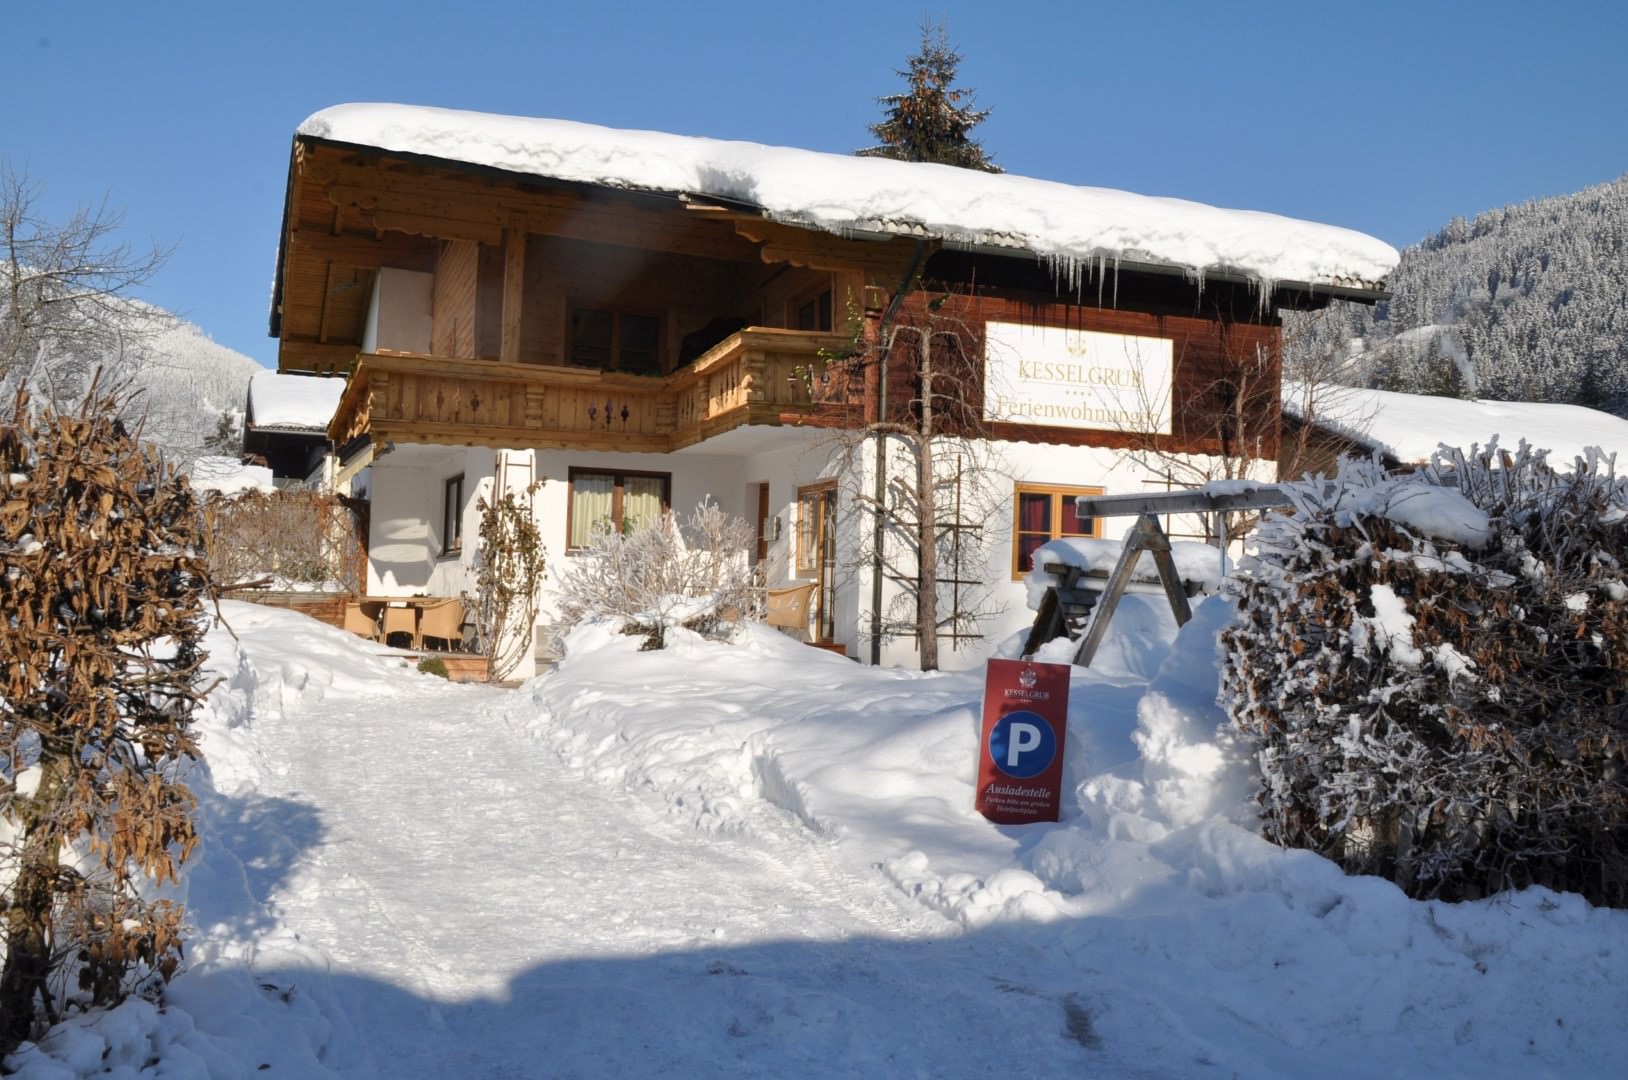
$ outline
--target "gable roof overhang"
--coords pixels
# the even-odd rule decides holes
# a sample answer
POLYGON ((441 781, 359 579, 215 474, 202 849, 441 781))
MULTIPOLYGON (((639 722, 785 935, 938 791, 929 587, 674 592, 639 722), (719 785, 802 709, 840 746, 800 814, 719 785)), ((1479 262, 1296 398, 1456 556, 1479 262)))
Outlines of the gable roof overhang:
MULTIPOLYGON (((550 174, 550 169, 519 169, 511 163, 495 164, 469 156, 431 154, 406 147, 345 140, 305 129, 329 130, 331 117, 361 110, 384 110, 391 117, 487 121, 582 129, 602 138, 667 139, 677 146, 765 155, 791 155, 818 165, 829 160, 839 169, 854 161, 919 170, 909 178, 941 183, 944 173, 919 172, 945 168, 868 159, 642 132, 619 132, 561 122, 494 117, 404 106, 339 106, 308 119, 294 139, 281 227, 269 325, 272 336, 280 336, 291 221, 305 153, 321 147, 523 183, 642 195, 656 200, 716 208, 722 212, 814 232, 830 233, 851 240, 929 240, 947 249, 971 251, 1002 258, 1024 259, 1049 265, 1060 281, 1094 262, 1088 253, 1077 256, 1061 250, 1047 250, 1031 237, 974 226, 939 226, 895 216, 818 219, 813 211, 801 212, 794 206, 772 206, 723 192, 641 184, 631 172, 618 178, 582 179, 550 174)), ((1257 291, 1261 308, 1316 308, 1338 298, 1373 304, 1389 295, 1376 271, 1388 260, 1375 252, 1395 250, 1358 233, 1245 211, 1223 211, 1190 203, 1087 189, 1018 177, 980 178, 979 183, 1017 182, 1016 193, 1103 195, 1118 198, 1145 215, 1149 203, 1211 214, 1241 236, 1251 227, 1305 226, 1311 235, 1344 243, 1355 237, 1349 258, 1368 269, 1371 276, 1344 273, 1276 277, 1223 263, 1202 267, 1153 256, 1134 247, 1094 258, 1101 272, 1183 276, 1201 292, 1206 282, 1228 282, 1257 291)))

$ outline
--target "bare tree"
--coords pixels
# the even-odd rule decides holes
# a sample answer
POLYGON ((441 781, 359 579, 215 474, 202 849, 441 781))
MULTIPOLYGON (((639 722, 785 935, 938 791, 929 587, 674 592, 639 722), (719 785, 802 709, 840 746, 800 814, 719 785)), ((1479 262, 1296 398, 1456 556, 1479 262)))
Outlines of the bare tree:
POLYGON ((44 401, 60 405, 76 402, 85 394, 95 371, 102 369, 118 380, 138 362, 140 346, 147 337, 172 325, 173 318, 161 310, 133 300, 133 294, 151 281, 171 252, 156 245, 136 246, 120 238, 124 214, 103 203, 79 205, 66 220, 49 220, 40 209, 42 186, 0 161, 0 395, 9 396, 25 386, 44 401))
MULTIPOLYGON (((1202 385, 1190 385, 1179 401, 1172 386, 1170 401, 1142 401, 1141 416, 1173 415, 1173 428, 1187 445, 1179 450, 1170 438, 1150 430, 1133 431, 1132 453, 1141 465, 1177 488, 1196 488, 1219 481, 1274 481, 1327 467, 1335 455, 1322 438, 1322 424, 1337 422, 1338 429, 1355 441, 1372 421, 1353 400, 1353 390, 1339 381, 1343 355, 1333 348, 1295 351, 1296 364, 1286 369, 1278 351, 1251 335, 1239 333, 1236 324, 1221 322, 1222 371, 1202 385), (1209 448, 1198 453, 1188 448, 1196 442, 1209 448)), ((1236 511, 1201 520, 1206 543, 1237 541, 1252 532, 1259 518, 1259 511, 1236 511)), ((1179 385, 1183 357, 1175 360, 1179 385)))
POLYGON ((953 293, 919 294, 867 334, 859 333, 849 354, 831 361, 848 369, 850 382, 859 372, 876 388, 875 400, 864 417, 846 424, 837 438, 851 501, 868 515, 874 527, 864 532, 849 561, 873 574, 873 652, 878 652, 881 637, 908 634, 917 638, 921 670, 939 668, 941 637, 976 638, 982 621, 998 613, 988 581, 982 580, 991 538, 985 524, 1011 494, 993 481, 1002 474, 982 417, 982 338, 968 297, 953 293), (898 587, 890 603, 880 596, 883 580, 898 587), (873 456, 864 461, 867 445, 873 456))

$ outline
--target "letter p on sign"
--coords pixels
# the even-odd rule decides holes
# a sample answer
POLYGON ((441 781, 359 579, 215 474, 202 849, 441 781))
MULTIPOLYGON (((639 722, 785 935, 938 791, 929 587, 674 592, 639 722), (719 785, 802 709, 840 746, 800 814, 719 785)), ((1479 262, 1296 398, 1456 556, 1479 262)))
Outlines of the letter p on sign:
POLYGON ((1034 724, 1018 722, 1014 722, 1009 725, 1009 745, 1006 760, 1007 771, 1016 771, 1020 766, 1020 758, 1026 752, 1040 748, 1043 738, 1041 729, 1034 724))

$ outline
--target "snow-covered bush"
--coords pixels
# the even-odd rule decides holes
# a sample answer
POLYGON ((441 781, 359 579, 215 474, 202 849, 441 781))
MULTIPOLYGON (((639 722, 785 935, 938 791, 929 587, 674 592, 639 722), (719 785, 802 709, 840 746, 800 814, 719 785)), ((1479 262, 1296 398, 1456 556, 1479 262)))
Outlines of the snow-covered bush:
POLYGON ((1240 575, 1241 618, 1227 633, 1224 691, 1234 725, 1258 747, 1264 832, 1277 843, 1320 851, 1352 872, 1386 875, 1417 897, 1471 898, 1532 883, 1581 893, 1596 903, 1628 907, 1628 528, 1628 483, 1595 454, 1561 474, 1523 444, 1518 453, 1443 451, 1420 473, 1390 477, 1374 462, 1348 462, 1334 481, 1287 485, 1296 503, 1292 513, 1272 516, 1261 526, 1259 554, 1240 575))
POLYGON ((756 585, 749 550, 754 534, 748 522, 725 513, 711 502, 702 502, 682 527, 672 511, 623 535, 608 529, 595 529, 587 549, 568 558, 569 568, 560 578, 560 611, 550 630, 559 641, 576 625, 589 616, 606 616, 620 621, 624 633, 645 635, 647 649, 663 648, 667 631, 680 626, 710 637, 722 637, 753 607, 756 585))

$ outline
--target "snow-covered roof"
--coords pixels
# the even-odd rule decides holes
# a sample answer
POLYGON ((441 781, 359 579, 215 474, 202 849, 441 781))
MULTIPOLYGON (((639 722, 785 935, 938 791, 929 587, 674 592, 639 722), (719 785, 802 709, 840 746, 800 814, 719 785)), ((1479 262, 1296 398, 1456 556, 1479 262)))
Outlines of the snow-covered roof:
POLYGON ((655 132, 614 129, 570 121, 514 117, 399 104, 345 104, 322 110, 299 125, 299 135, 558 179, 623 188, 700 195, 744 202, 779 220, 839 233, 868 232, 929 236, 958 244, 1016 248, 1055 261, 1064 272, 1092 264, 1148 264, 1180 268, 1196 276, 1225 273, 1246 277, 1267 289, 1281 282, 1372 291, 1394 269, 1400 256, 1392 246, 1360 232, 1254 211, 1222 209, 1184 200, 922 163, 911 163, 655 132))
MULTIPOLYGON (((1330 392, 1324 387, 1313 421, 1405 462, 1427 462, 1440 443, 1467 449, 1474 443, 1485 447, 1495 435, 1500 446, 1514 451, 1523 438, 1535 448, 1550 450, 1550 464, 1565 469, 1589 447, 1598 447, 1607 454, 1617 453, 1624 466, 1628 466, 1628 420, 1590 408, 1561 404, 1481 400, 1477 401, 1342 387, 1330 392)), ((1303 418, 1304 390, 1286 385, 1283 399, 1285 412, 1303 418)))
POLYGON ((325 432, 335 412, 347 380, 265 371, 259 371, 252 376, 249 387, 248 414, 255 430, 273 430, 325 432))
POLYGON ((205 456, 197 459, 189 470, 190 479, 194 489, 230 495, 249 490, 273 491, 275 486, 271 469, 264 466, 245 464, 234 458, 221 456, 205 456))

